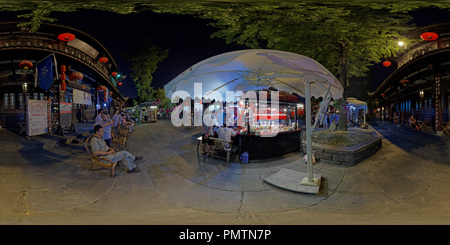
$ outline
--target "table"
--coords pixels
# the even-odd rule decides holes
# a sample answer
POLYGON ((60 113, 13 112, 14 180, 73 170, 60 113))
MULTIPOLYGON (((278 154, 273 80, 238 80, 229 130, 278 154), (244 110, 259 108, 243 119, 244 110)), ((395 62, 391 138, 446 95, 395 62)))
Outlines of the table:
POLYGON ((425 131, 428 127, 428 123, 430 122, 427 121, 417 121, 418 127, 419 125, 419 130, 425 131))
POLYGON ((442 122, 443 131, 447 133, 448 134, 450 134, 450 122, 442 122))

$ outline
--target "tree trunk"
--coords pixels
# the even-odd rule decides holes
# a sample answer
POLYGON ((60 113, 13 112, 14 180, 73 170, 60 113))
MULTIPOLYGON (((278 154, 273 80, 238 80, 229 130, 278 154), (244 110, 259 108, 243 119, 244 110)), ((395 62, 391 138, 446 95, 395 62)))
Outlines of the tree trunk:
MULTIPOLYGON (((347 86, 348 82, 347 71, 347 56, 345 48, 346 48, 346 44, 342 42, 341 47, 341 54, 339 62, 340 81, 343 88, 343 94, 342 98, 344 101, 345 104, 347 100, 347 86)), ((337 130, 340 131, 347 131, 347 108, 342 108, 339 113, 339 122, 337 130)))

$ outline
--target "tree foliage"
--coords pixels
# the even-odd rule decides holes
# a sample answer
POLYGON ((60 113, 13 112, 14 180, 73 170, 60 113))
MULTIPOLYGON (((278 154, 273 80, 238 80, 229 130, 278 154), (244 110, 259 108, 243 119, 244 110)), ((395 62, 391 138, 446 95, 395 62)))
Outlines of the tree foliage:
MULTIPOLYGON (((408 24, 412 18, 406 14, 375 5, 369 6, 338 4, 327 5, 323 4, 307 4, 287 2, 267 3, 225 4, 201 13, 200 17, 212 20, 211 24, 218 29, 211 37, 223 38, 227 43, 235 43, 253 48, 264 48, 288 51, 307 56, 316 60, 338 77, 344 89, 342 98, 346 99, 348 82, 349 77, 365 75, 371 66, 379 62, 384 58, 394 56, 400 51, 399 41, 407 31, 413 28, 408 24)), ((341 114, 340 130, 346 130, 345 115, 341 114)))
POLYGON ((129 67, 132 72, 131 76, 136 87, 137 91, 138 100, 140 103, 149 99, 153 98, 155 91, 151 85, 153 78, 153 74, 157 69, 160 62, 167 58, 169 50, 158 47, 152 44, 151 40, 147 38, 141 45, 137 45, 133 46, 126 56, 130 63, 130 67, 129 67))

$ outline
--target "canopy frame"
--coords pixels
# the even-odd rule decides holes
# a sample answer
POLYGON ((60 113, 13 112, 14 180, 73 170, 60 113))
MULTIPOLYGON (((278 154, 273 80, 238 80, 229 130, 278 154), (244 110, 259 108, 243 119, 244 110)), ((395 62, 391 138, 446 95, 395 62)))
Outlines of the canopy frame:
POLYGON ((306 132, 307 154, 307 176, 301 182, 302 185, 315 186, 320 186, 320 179, 313 179, 312 158, 312 134, 313 128, 311 125, 311 107, 310 84, 315 83, 325 90, 324 100, 323 100, 321 108, 320 108, 314 124, 314 129, 319 119, 320 115, 324 113, 326 108, 327 109, 332 96, 330 89, 331 86, 328 81, 324 81, 328 84, 328 89, 320 82, 316 80, 305 80, 305 88, 306 126, 306 132))

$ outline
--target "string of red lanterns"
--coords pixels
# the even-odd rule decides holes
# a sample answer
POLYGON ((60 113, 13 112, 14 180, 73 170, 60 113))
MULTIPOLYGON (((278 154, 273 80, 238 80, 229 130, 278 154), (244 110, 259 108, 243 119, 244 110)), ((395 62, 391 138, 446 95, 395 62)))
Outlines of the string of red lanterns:
POLYGON ((65 65, 61 65, 60 67, 61 75, 61 90, 64 91, 66 90, 66 86, 65 79, 66 81, 66 76, 65 71, 66 73, 66 67, 65 65))

